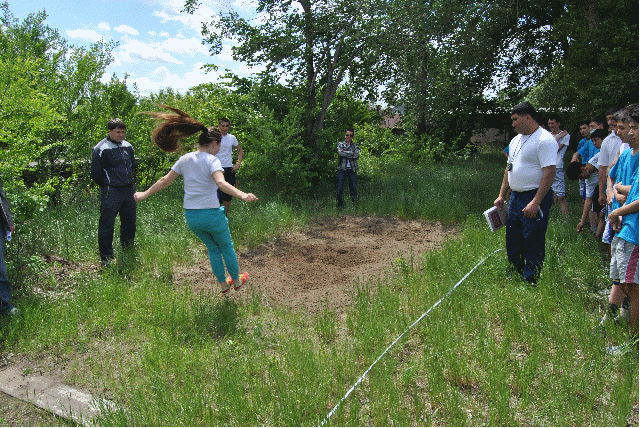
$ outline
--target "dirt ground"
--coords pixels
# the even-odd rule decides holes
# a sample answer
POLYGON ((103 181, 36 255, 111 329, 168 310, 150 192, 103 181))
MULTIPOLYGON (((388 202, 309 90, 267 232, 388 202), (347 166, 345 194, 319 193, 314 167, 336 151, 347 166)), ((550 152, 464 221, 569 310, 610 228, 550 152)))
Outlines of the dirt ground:
MULTIPOLYGON (((249 272, 249 280, 241 292, 229 291, 229 299, 248 299, 253 294, 259 294, 263 304, 272 307, 282 307, 309 313, 316 313, 326 306, 340 314, 350 303, 350 291, 356 284, 387 277, 396 259, 403 258, 409 264, 412 256, 415 264, 424 252, 439 247, 443 241, 454 230, 438 224, 369 216, 365 217, 345 215, 338 217, 321 218, 304 229, 238 254, 240 272, 249 272)), ((174 270, 174 281, 178 283, 188 283, 198 292, 210 292, 219 293, 218 285, 212 274, 209 262, 205 260, 195 266, 183 267, 174 270)))

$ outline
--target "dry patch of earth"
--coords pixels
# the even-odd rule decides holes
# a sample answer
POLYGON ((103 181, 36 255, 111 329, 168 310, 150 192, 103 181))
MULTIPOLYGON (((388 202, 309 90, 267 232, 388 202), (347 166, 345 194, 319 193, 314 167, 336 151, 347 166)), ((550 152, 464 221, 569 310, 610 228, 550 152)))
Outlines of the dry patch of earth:
MULTIPOLYGON (((244 291, 240 293, 230 292, 230 299, 248 299, 253 292, 259 295, 264 305, 302 311, 306 313, 317 313, 327 306, 340 313, 351 303, 350 292, 356 283, 386 278, 396 259, 401 258, 410 264, 412 256, 415 263, 425 251, 439 248, 447 236, 454 232, 454 228, 414 220, 406 221, 383 217, 343 215, 339 217, 328 217, 319 219, 305 228, 244 252, 237 254, 240 270, 249 272, 249 280, 244 291)), ((174 269, 174 282, 191 284, 196 292, 218 293, 217 284, 207 259, 193 266, 184 266, 174 269)))

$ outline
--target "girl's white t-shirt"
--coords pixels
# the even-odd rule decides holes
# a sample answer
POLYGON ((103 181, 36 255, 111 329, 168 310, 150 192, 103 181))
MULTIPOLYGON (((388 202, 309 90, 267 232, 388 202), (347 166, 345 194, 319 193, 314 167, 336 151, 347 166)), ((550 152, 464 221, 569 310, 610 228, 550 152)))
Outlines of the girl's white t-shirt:
POLYGON ((214 171, 223 171, 220 161, 217 157, 209 153, 203 152, 191 152, 180 157, 171 169, 178 174, 183 176, 184 180, 184 190, 183 209, 202 209, 219 208, 220 206, 217 194, 218 188, 213 177, 214 171))

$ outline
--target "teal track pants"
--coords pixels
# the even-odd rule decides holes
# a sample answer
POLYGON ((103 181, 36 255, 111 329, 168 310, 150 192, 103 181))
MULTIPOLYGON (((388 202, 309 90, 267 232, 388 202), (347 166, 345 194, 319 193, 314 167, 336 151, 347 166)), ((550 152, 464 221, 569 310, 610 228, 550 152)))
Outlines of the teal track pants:
POLYGON ((218 281, 223 283, 226 279, 225 272, 225 265, 230 276, 235 280, 239 278, 239 269, 236 255, 228 226, 228 221, 224 212, 224 208, 214 208, 210 209, 185 209, 184 211, 187 224, 189 228, 205 245, 207 249, 212 270, 218 281))

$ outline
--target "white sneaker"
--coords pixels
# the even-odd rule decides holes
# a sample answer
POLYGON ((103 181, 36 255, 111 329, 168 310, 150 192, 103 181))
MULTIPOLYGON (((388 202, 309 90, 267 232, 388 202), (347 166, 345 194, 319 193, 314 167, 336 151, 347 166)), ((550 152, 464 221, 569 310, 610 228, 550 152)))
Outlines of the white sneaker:
POLYGON ((20 311, 15 307, 14 307, 7 313, 12 316, 18 315, 20 311))

